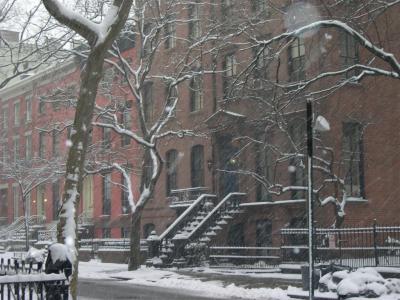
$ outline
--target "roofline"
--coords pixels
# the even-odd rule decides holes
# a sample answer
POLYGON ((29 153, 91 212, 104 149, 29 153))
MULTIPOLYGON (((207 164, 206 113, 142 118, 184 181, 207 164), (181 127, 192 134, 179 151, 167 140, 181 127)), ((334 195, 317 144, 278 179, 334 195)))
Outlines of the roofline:
POLYGON ((33 75, 7 86, 0 90, 0 96, 1 102, 5 102, 12 98, 25 94, 30 93, 37 87, 54 81, 58 79, 75 71, 78 64, 77 60, 75 58, 71 58, 60 64, 55 64, 33 75))

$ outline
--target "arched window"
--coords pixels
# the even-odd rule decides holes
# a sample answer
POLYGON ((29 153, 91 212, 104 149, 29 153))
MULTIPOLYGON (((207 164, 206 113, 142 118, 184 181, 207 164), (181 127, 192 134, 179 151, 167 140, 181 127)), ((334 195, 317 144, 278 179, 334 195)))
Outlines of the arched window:
POLYGON ((146 239, 150 236, 151 232, 155 230, 155 225, 152 223, 148 223, 144 225, 143 230, 143 237, 146 239))
POLYGON ((204 147, 201 145, 196 145, 192 147, 191 152, 191 183, 192 187, 200 187, 204 186, 204 147))
POLYGON ((172 190, 177 188, 177 165, 178 151, 174 149, 170 149, 166 154, 166 196, 170 196, 172 190))

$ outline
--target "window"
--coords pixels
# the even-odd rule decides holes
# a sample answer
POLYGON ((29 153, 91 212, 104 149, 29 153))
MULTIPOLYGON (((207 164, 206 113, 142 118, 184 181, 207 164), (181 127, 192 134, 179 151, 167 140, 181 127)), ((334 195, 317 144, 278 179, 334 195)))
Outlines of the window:
POLYGON ((149 150, 146 150, 144 155, 142 172, 141 191, 143 190, 144 186, 148 186, 152 177, 153 171, 153 166, 151 156, 149 150))
POLYGON ((14 216, 14 220, 18 218, 20 215, 19 216, 20 195, 18 186, 13 186, 12 191, 13 189, 13 200, 14 216))
POLYGON ((8 215, 8 190, 7 188, 4 188, 0 189, 0 224, 3 225, 7 225, 8 215))
POLYGON ((121 227, 121 238, 125 238, 123 239, 129 238, 130 231, 129 228, 123 227, 121 227))
POLYGON ((170 150, 166 153, 166 195, 169 196, 171 195, 171 190, 177 189, 177 171, 178 155, 178 151, 174 149, 170 150))
POLYGON ((53 157, 58 157, 60 154, 60 134, 57 130, 53 130, 52 135, 52 149, 53 157))
MULTIPOLYGON (((255 165, 256 173, 263 177, 267 185, 272 179, 272 157, 271 159, 272 152, 267 149, 259 147, 261 148, 256 153, 256 160, 255 165)), ((267 201, 272 201, 272 196, 269 192, 266 186, 260 182, 257 182, 256 191, 256 201, 264 202, 267 201)))
POLYGON ((19 159, 19 155, 20 141, 18 136, 14 136, 16 137, 13 137, 13 157, 14 161, 17 161, 19 159))
POLYGON ((233 81, 233 77, 237 74, 237 63, 236 58, 234 54, 230 54, 225 57, 223 68, 224 68, 224 74, 223 85, 224 97, 227 98, 231 94, 230 89, 233 88, 231 85, 233 81))
POLYGON ((251 0, 252 8, 253 12, 257 15, 264 14, 262 15, 267 15, 268 11, 268 7, 267 2, 266 0, 251 0))
POLYGON ((45 198, 45 185, 39 185, 37 189, 36 205, 37 209, 37 215, 42 216, 46 215, 45 214, 44 202, 45 198))
POLYGON ((103 175, 102 189, 103 187, 102 194, 102 199, 103 209, 102 211, 103 215, 110 215, 111 213, 111 175, 110 173, 103 175))
POLYGON ((31 200, 32 202, 31 196, 31 192, 28 192, 26 195, 25 200, 25 204, 26 214, 29 216, 31 216, 31 207, 32 205, 31 200))
POLYGON ((144 83, 143 92, 143 96, 142 94, 143 99, 144 117, 146 122, 151 122, 153 119, 154 110, 153 95, 152 93, 153 89, 153 82, 146 82, 144 83))
POLYGON ((32 101, 31 97, 27 97, 26 100, 26 123, 30 123, 32 120, 32 101))
POLYGON ((225 22, 229 22, 232 20, 233 8, 233 0, 222 0, 222 12, 223 18, 225 22))
POLYGON ((175 117, 176 115, 176 105, 174 109, 173 110, 173 105, 174 105, 176 100, 177 100, 178 95, 177 91, 177 87, 175 85, 174 87, 166 86, 165 93, 165 94, 167 98, 167 109, 171 110, 170 111, 171 117, 175 117))
POLYGON ((103 127, 102 132, 102 140, 103 138, 102 144, 103 148, 107 149, 111 148, 111 128, 107 127, 103 127))
POLYGON ((290 160, 290 164, 288 169, 290 174, 290 185, 296 188, 292 190, 292 199, 300 199, 305 197, 306 177, 305 170, 305 166, 303 160, 303 158, 299 156, 302 155, 304 147, 306 133, 304 121, 300 119, 294 120, 289 129, 289 131, 293 156, 290 160))
POLYGON ((39 101, 38 110, 39 114, 43 114, 45 112, 46 108, 46 103, 44 97, 39 97, 39 101))
POLYGON ((189 37, 191 40, 195 40, 199 38, 200 38, 201 34, 200 11, 201 7, 200 6, 196 1, 195 3, 189 5, 189 37))
POLYGON ((4 143, 2 146, 2 156, 1 158, 3 163, 6 163, 8 159, 8 147, 7 143, 4 143))
POLYGON ((25 159, 28 160, 32 158, 32 135, 30 133, 25 135, 25 159))
POLYGON ((344 173, 344 177, 345 189, 348 196, 355 197, 361 197, 365 198, 364 173, 363 162, 363 143, 362 138, 363 134, 362 129, 363 129, 361 124, 355 122, 343 123, 343 153, 344 173))
POLYGON ((102 231, 102 237, 105 238, 111 238, 111 229, 109 228, 103 228, 102 231))
MULTIPOLYGON (((268 219, 264 219, 260 220, 256 220, 256 247, 268 247, 272 246, 272 222, 268 219)), ((257 255, 268 255, 268 250, 259 250, 257 255)))
POLYGON ((267 68, 268 60, 269 50, 266 46, 260 45, 259 46, 255 48, 254 53, 255 61, 256 59, 255 65, 255 69, 254 69, 256 77, 266 78, 267 76, 267 68))
POLYGON ((39 151, 39 157, 41 158, 45 158, 45 154, 46 140, 45 132, 39 132, 39 148, 38 153, 39 151))
POLYGON ((151 232, 155 230, 155 225, 151 223, 148 223, 144 225, 143 230, 143 237, 146 239, 150 236, 151 232))
MULTIPOLYGON (((359 59, 358 44, 354 38, 350 35, 346 33, 343 32, 340 37, 341 40, 340 55, 342 66, 345 68, 352 66, 359 63, 359 59)), ((354 69, 353 70, 346 72, 345 77, 348 78, 355 76, 359 74, 359 70, 354 69)))
POLYGON ((192 147, 191 152, 191 183, 192 187, 203 187, 204 185, 204 147, 201 145, 197 145, 192 147))
POLYGON ((189 85, 190 91, 190 111, 193 112, 201 110, 203 106, 202 91, 202 85, 200 76, 196 76, 191 79, 190 86, 189 85))
POLYGON ((60 183, 61 182, 57 181, 52 184, 52 197, 53 203, 52 201, 53 207, 53 220, 57 220, 58 218, 58 213, 60 206, 60 183))
POLYGON ((305 70, 305 49, 304 42, 303 38, 299 37, 300 38, 297 38, 290 44, 289 49, 289 80, 294 82, 304 80, 306 75, 305 70))
MULTIPOLYGON (((131 130, 132 124, 131 109, 132 105, 132 101, 127 101, 123 109, 122 116, 122 124, 126 130, 131 130)), ((131 139, 130 137, 126 135, 122 135, 121 138, 121 145, 124 146, 128 145, 131 143, 131 139)))
POLYGON ((117 44, 120 51, 122 52, 128 49, 136 47, 135 46, 135 37, 134 28, 129 28, 128 31, 126 31, 123 33, 121 35, 117 40, 117 44))
POLYGON ((124 214, 128 214, 130 210, 129 198, 129 194, 127 182, 124 176, 125 175, 121 175, 121 213, 124 214))
POLYGON ((20 122, 20 104, 21 103, 18 102, 14 103, 14 124, 15 126, 19 126, 20 122))
POLYGON ((175 47, 176 45, 176 27, 175 20, 170 18, 165 26, 165 48, 167 49, 171 49, 175 47))
MULTIPOLYGON (((146 23, 143 27, 143 33, 146 37, 147 35, 146 44, 142 45, 143 56, 148 56, 151 52, 153 49, 153 43, 154 37, 151 32, 152 30, 151 24, 150 23, 146 23)), ((142 42, 144 42, 144 38, 143 36, 142 42)))
POLYGON ((2 116, 2 125, 3 129, 7 129, 8 127, 8 117, 9 111, 8 113, 8 108, 7 106, 3 106, 2 111, 3 111, 2 116))

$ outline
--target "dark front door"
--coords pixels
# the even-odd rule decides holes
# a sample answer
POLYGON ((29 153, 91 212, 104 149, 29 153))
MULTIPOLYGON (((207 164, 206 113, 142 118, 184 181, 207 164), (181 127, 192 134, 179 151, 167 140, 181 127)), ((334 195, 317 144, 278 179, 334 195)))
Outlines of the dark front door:
POLYGON ((232 192, 237 192, 239 184, 238 175, 235 171, 237 171, 238 167, 238 158, 236 157, 238 149, 232 145, 232 138, 229 136, 223 136, 218 139, 218 146, 220 177, 220 195, 224 196, 232 192))

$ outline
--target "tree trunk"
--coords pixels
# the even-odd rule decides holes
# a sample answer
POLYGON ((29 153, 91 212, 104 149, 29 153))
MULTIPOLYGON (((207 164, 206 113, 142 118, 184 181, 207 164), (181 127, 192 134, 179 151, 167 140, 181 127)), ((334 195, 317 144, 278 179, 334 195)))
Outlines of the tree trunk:
POLYGON ((70 137, 72 144, 69 150, 66 168, 66 178, 63 197, 63 205, 60 212, 60 216, 58 226, 57 238, 58 242, 66 244, 73 253, 73 273, 70 288, 73 299, 76 299, 77 295, 78 263, 78 234, 77 221, 81 188, 82 183, 85 158, 91 127, 92 118, 94 110, 98 85, 100 81, 102 73, 104 57, 104 50, 102 51, 93 51, 89 54, 85 68, 81 75, 81 84, 72 132, 70 137), (72 204, 74 209, 72 217, 70 208, 72 204))
POLYGON ((26 199, 23 195, 23 200, 22 198, 24 211, 25 218, 24 222, 25 232, 25 243, 26 251, 29 251, 29 218, 27 206, 26 199))
POLYGON ((139 268, 141 264, 140 246, 141 226, 141 218, 143 210, 143 206, 141 206, 136 208, 136 210, 132 215, 131 221, 130 240, 130 257, 128 266, 128 270, 135 270, 139 268))

